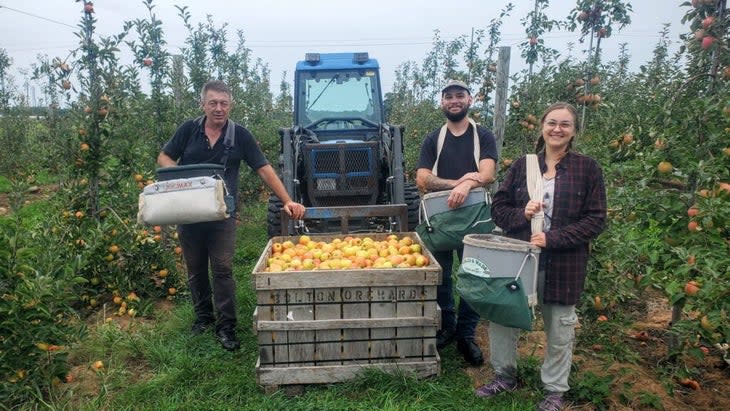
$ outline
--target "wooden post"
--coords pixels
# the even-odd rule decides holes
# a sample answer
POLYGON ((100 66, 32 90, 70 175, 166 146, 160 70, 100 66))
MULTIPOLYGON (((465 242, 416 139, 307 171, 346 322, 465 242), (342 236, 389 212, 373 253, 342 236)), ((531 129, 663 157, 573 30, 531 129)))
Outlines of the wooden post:
POLYGON ((172 87, 174 103, 174 106, 176 110, 180 109, 183 103, 185 92, 184 65, 183 55, 172 55, 172 87))
MULTIPOLYGON (((496 84, 493 131, 495 136, 498 156, 501 157, 502 145, 503 145, 506 122, 507 99, 508 91, 509 74, 510 52, 510 47, 500 47, 498 58, 496 78, 496 84)), ((496 189, 496 181, 492 188, 496 189)))

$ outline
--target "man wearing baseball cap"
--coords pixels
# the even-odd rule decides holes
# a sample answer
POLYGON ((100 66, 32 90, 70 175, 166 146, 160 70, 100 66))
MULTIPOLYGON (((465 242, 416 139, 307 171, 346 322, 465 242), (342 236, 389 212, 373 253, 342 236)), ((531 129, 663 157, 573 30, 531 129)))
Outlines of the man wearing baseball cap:
MULTIPOLYGON (((447 120, 445 125, 427 135, 423 142, 417 167, 416 183, 423 192, 449 191, 447 203, 450 208, 455 208, 462 204, 467 197, 471 189, 486 186, 494 181, 497 158, 496 142, 493 134, 487 129, 478 125, 468 117, 468 111, 473 101, 468 85, 460 80, 449 80, 442 89, 441 108, 447 120)), ((476 366, 482 365, 484 361, 482 353, 475 341, 475 329, 480 317, 464 300, 460 301, 457 316, 453 291, 452 266, 455 251, 460 261, 463 253, 463 247, 455 250, 431 251, 442 268, 442 282, 437 291, 437 301, 442 311, 442 329, 437 332, 437 347, 440 351, 456 339, 458 350, 469 364, 476 366)))
POLYGON ((468 85, 464 82, 460 80, 453 79, 448 81, 442 90, 442 96, 447 90, 452 89, 460 89, 465 90, 470 96, 470 91, 468 85))

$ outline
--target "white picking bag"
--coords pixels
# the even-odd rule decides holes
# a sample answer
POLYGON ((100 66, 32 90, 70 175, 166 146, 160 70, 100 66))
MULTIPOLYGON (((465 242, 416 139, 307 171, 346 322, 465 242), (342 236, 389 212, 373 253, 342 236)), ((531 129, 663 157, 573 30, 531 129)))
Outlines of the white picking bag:
POLYGON ((223 180, 219 178, 208 176, 176 179, 156 182, 145 187, 139 198, 138 222, 151 225, 184 224, 222 220, 229 217, 225 200, 226 190, 223 180))
MULTIPOLYGON (((235 212, 235 201, 234 194, 229 193, 223 179, 229 154, 235 143, 235 122, 228 120, 228 125, 224 139, 224 145, 225 149, 221 164, 201 163, 159 168, 157 170, 158 181, 144 187, 143 192, 139 194, 137 223, 153 225, 186 224, 223 220, 227 218, 235 212)), ((204 116, 194 120, 202 127, 204 116)))

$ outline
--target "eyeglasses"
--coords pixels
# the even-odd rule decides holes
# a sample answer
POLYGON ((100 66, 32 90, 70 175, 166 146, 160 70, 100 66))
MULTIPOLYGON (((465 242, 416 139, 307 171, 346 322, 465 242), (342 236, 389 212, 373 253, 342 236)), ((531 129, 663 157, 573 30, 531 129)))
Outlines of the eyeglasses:
POLYGON ((210 100, 205 103, 209 108, 215 108, 219 105, 221 106, 220 107, 224 109, 229 107, 230 106, 230 102, 225 100, 221 101, 214 100, 210 100))
POLYGON ((545 126, 549 127, 550 128, 555 128, 559 126, 559 127, 564 129, 568 129, 573 127, 573 123, 571 122, 566 121, 562 122, 558 122, 554 120, 550 120, 550 121, 545 122, 545 126))

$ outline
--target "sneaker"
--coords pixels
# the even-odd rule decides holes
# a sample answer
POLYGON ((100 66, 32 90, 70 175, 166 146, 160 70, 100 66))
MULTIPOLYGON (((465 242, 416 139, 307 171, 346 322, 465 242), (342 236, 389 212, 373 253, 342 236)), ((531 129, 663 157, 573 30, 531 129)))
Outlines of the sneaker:
POLYGON ((479 366, 484 364, 484 360, 483 355, 479 347, 473 339, 459 339, 457 342, 457 350, 462 354, 465 361, 470 364, 474 366, 479 366))
POLYGON ((441 350, 451 344, 455 339, 456 333, 455 335, 455 330, 451 329, 442 329, 437 332, 436 336, 436 340, 437 350, 441 350))
POLYGON ((564 406, 564 402, 562 397, 562 393, 556 392, 548 392, 545 396, 543 400, 537 405, 537 411, 558 411, 562 410, 564 406))
POLYGON ((229 351, 234 351, 240 349, 240 342, 237 338, 234 330, 230 329, 221 329, 216 332, 216 337, 223 347, 225 349, 229 351))
POLYGON ((518 382, 509 380, 503 377, 498 375, 493 381, 480 387, 475 390, 475 395, 479 397, 486 398, 491 397, 503 392, 516 390, 519 386, 518 382))
POLYGON ((194 335, 199 335, 207 331, 212 327, 214 323, 213 321, 197 320, 192 324, 191 329, 191 333, 194 335))

